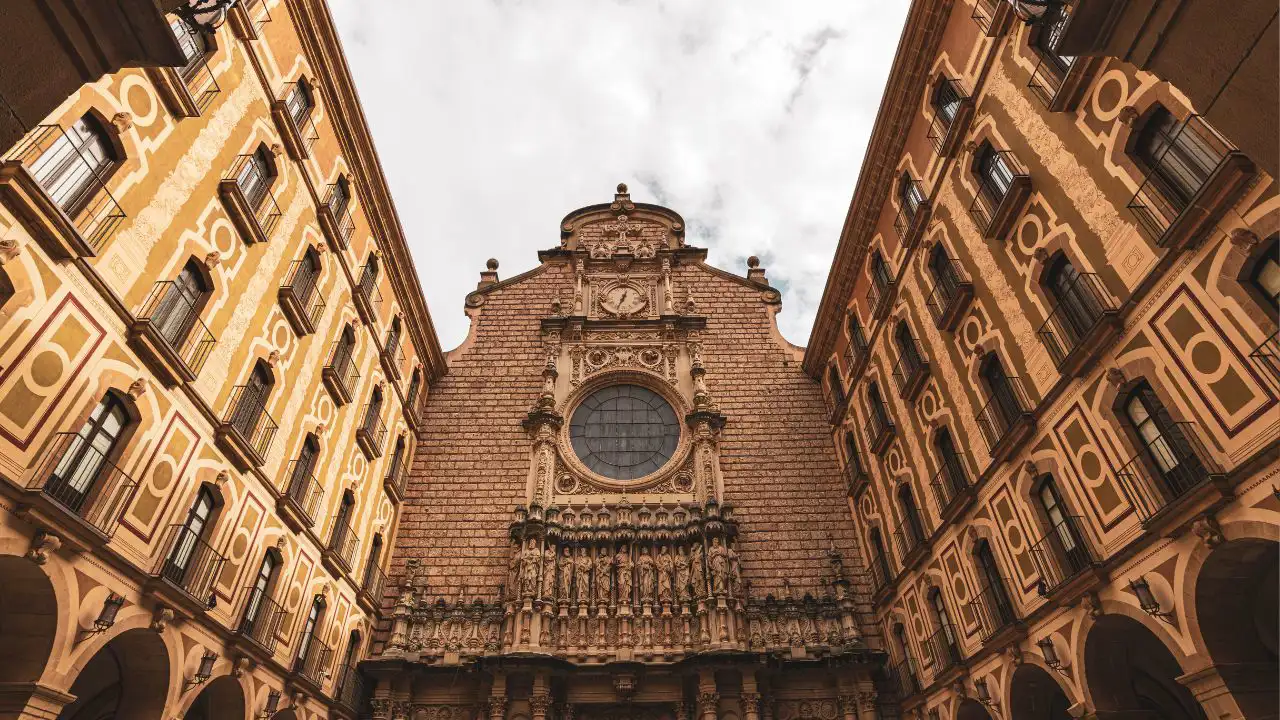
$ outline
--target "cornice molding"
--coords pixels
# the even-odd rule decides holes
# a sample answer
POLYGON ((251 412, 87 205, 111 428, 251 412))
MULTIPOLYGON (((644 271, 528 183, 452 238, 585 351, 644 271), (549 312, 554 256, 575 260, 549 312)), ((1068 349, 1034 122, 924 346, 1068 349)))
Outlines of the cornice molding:
POLYGON ((447 373, 447 366, 391 193, 331 14, 324 0, 285 0, 300 41, 325 100, 327 113, 334 126, 345 159, 355 180, 355 185, 376 243, 386 257, 392 258, 384 267, 394 290, 404 306, 406 324, 424 367, 425 380, 432 382, 447 373))
POLYGON ((948 19, 954 0, 914 0, 906 20, 862 164, 860 174, 843 227, 802 366, 812 376, 818 379, 838 338, 848 299, 854 289, 882 208, 889 195, 912 122, 948 19))

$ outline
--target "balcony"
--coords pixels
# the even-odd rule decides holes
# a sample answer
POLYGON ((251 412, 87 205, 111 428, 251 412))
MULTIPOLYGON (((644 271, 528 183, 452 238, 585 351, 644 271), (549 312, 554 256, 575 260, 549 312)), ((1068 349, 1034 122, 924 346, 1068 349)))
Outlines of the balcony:
POLYGON ((850 340, 846 350, 846 359, 849 370, 848 376, 851 382, 856 383, 870 354, 868 344, 860 324, 851 328, 850 340))
POLYGON ((1030 437, 1036 426, 1035 420, 1031 410, 1032 406, 1020 381, 1016 376, 1006 376, 1006 382, 1003 388, 991 394, 989 401, 976 415, 976 420, 986 445, 993 464, 1002 463, 1025 441, 1030 437))
POLYGON ((40 125, 0 160, 0 198, 47 254, 56 260, 95 256, 115 233, 125 218, 125 214, 89 162, 58 125, 40 125))
POLYGON ((310 268, 308 259, 292 261, 287 273, 285 281, 278 289, 278 300, 283 313, 296 334, 302 336, 313 334, 326 306, 322 294, 316 290, 317 273, 310 268))
POLYGON ((290 106, 283 98, 289 98, 297 86, 296 81, 284 85, 279 99, 272 102, 271 115, 279 131, 286 151, 293 160, 301 161, 310 157, 312 149, 319 136, 316 126, 312 118, 311 108, 306 106, 291 111, 290 106))
POLYGON ((905 520, 898 525, 893 534, 895 546, 897 549, 903 571, 909 570, 927 555, 928 546, 927 539, 929 530, 922 516, 918 516, 916 522, 905 520))
POLYGON ((829 394, 832 408, 828 418, 828 423, 833 426, 838 426, 842 424, 850 403, 850 395, 844 390, 844 382, 838 371, 837 366, 833 365, 829 378, 829 394))
POLYGON ((332 649, 314 633, 307 635, 299 635, 298 645, 300 650, 293 663, 291 677, 297 683, 314 695, 321 694, 333 653, 332 649))
POLYGON ((852 497, 856 496, 867 487, 870 478, 864 463, 864 458, 859 450, 855 456, 847 460, 845 466, 847 489, 848 495, 852 497))
POLYGON ((356 432, 357 443, 369 461, 382 456, 386 440, 387 432, 383 421, 380 416, 380 408, 372 408, 370 404, 366 404, 363 411, 364 421, 356 432), (375 412, 370 412, 371 408, 375 412))
POLYGON ((1181 250, 1196 246, 1206 237, 1226 211, 1234 206, 1256 173, 1255 165, 1198 115, 1192 115, 1179 127, 1127 206, 1134 215, 1142 231, 1159 247, 1181 250))
POLYGON ((63 540, 68 549, 80 552, 104 546, 114 535, 121 513, 131 503, 138 486, 134 480, 78 433, 65 432, 54 435, 18 503, 16 513, 31 523, 44 527, 63 540))
POLYGON ((1052 112, 1072 111, 1078 107, 1101 64, 1101 58, 1079 57, 1062 54, 1058 49, 1061 38, 1071 21, 1070 6, 1063 3, 1051 6, 1051 10, 1035 23, 1039 26, 1033 31, 1032 48, 1038 55, 1038 61, 1026 85, 1036 97, 1052 112))
POLYGON ((323 552, 322 559, 325 564, 335 575, 350 574, 354 568, 354 557, 359 544, 359 540, 349 522, 340 518, 339 524, 335 526, 330 536, 329 542, 323 552))
POLYGON ((923 687, 920 681, 920 674, 916 661, 912 658, 908 658, 889 668, 889 675, 898 694, 899 699, 905 699, 921 693, 923 687))
POLYGON ((347 249, 355 228, 354 220, 349 208, 350 202, 346 200, 345 191, 341 190, 338 184, 329 184, 329 192, 324 202, 317 211, 321 227, 331 251, 338 253, 347 249))
POLYGON ((988 643, 1002 644, 1009 630, 1016 628, 1020 624, 1013 606, 1005 590, 1009 583, 1005 578, 999 578, 999 584, 989 585, 972 600, 968 604, 969 611, 977 618, 980 640, 984 645, 988 643))
POLYGON ((890 279, 883 282, 883 284, 873 281, 867 291, 866 298, 874 320, 882 320, 888 313, 891 308, 896 288, 896 281, 890 279))
POLYGON ((246 0, 232 6, 227 12, 227 21, 236 37, 242 40, 255 40, 260 37, 262 26, 272 20, 271 16, 264 0, 246 0))
POLYGON ((977 0, 971 16, 986 37, 997 37, 1003 34, 1008 28, 1010 19, 1013 15, 1011 5, 1007 0, 977 0))
POLYGON ((368 613, 374 613, 378 611, 381 605, 386 581, 386 574, 371 560, 370 564, 365 568, 358 597, 360 604, 368 613))
MULTIPOLYGON (((911 208, 904 202, 900 207, 894 222, 895 231, 904 247, 913 248, 918 243, 931 214, 931 209, 927 200, 921 199, 915 207, 911 208)), ((926 197, 919 182, 914 179, 910 181, 913 188, 910 193, 913 197, 922 198, 926 197)))
POLYGON ((160 544, 161 554, 151 573, 146 589, 153 598, 187 617, 198 615, 216 606, 216 598, 213 587, 227 559, 210 545, 198 534, 184 524, 174 524, 164 530, 160 544))
POLYGON ((964 90, 957 80, 944 78, 940 81, 946 88, 936 89, 935 93, 941 92, 956 103, 952 116, 948 118, 936 105, 934 108, 934 115, 930 123, 927 136, 938 156, 945 158, 954 156, 966 131, 974 110, 973 100, 964 90))
POLYGON ((212 53, 204 51, 204 41, 200 39, 179 37, 179 43, 185 51, 196 55, 183 67, 148 67, 144 69, 165 106, 175 118, 198 117, 206 111, 220 92, 220 88, 208 64, 212 53))
POLYGON ((1280 396, 1280 332, 1271 335, 1249 354, 1249 361, 1260 374, 1273 393, 1280 396))
POLYGON ((955 629, 950 624, 945 624, 927 638, 924 643, 933 667, 933 676, 935 681, 950 669, 960 666, 963 661, 963 656, 959 648, 955 629))
POLYGON ((934 284, 926 301, 926 305, 937 328, 942 331, 954 331, 967 311, 974 295, 974 285, 960 263, 951 258, 947 258, 934 274, 934 284))
POLYGON ((992 162, 1002 164, 1008 175, 1003 183, 997 183, 987 176, 981 176, 978 189, 969 208, 969 213, 985 239, 1002 239, 1007 236, 1031 192, 1031 182, 1029 174, 1010 151, 994 151, 998 159, 992 162))
POLYGON ((405 354, 403 348, 398 344, 394 347, 384 347, 380 354, 380 360, 384 370, 388 376, 398 381, 402 379, 405 360, 405 354))
POLYGON ((913 338, 905 351, 900 347, 900 352, 892 373, 899 390, 899 398, 909 402, 916 398, 925 385, 930 375, 931 368, 928 359, 923 353, 917 341, 913 338))
POLYGON ((398 503, 404 496, 404 492, 408 474, 405 461, 397 462, 393 460, 384 477, 384 488, 393 501, 398 503))
POLYGON ((128 343, 166 387, 196 380, 216 343, 215 338, 199 317, 199 305, 171 280, 156 283, 136 314, 128 332, 128 343))
POLYGON ((365 694, 365 687, 363 679, 355 665, 345 665, 338 670, 333 693, 334 700, 350 712, 357 712, 361 710, 365 694))
POLYGON ((967 467, 960 457, 953 456, 949 458, 943 458, 941 466, 931 482, 931 486, 943 525, 949 524, 959 517, 974 499, 973 486, 967 467))
POLYGON ((219 184, 219 194, 228 215, 246 244, 266 243, 278 225, 282 216, 275 199, 270 192, 268 183, 261 179, 247 190, 241 180, 246 174, 255 172, 248 167, 256 162, 255 155, 246 154, 238 156, 219 184))
POLYGON ((322 486, 309 470, 307 464, 294 460, 289 463, 287 472, 289 483, 284 493, 277 500, 277 508, 286 525, 296 532, 305 532, 313 527, 324 491, 322 486))
POLYGON ((872 585, 872 602, 874 606, 878 606, 890 597, 893 593, 893 583, 894 575, 886 557, 873 557, 868 567, 868 572, 872 585))
POLYGON ((233 630, 233 644, 255 655, 260 661, 268 662, 273 658, 277 645, 277 636, 286 610, 262 589, 256 586, 246 586, 244 590, 244 598, 240 620, 233 630))
POLYGON ((1100 573, 1093 572, 1097 567, 1097 559, 1084 540, 1080 530, 1083 526, 1083 521, 1080 517, 1066 516, 1031 547, 1031 555, 1040 576, 1038 591, 1044 598, 1067 598, 1066 603, 1082 594, 1103 579, 1100 573))
POLYGON ((890 418, 886 404, 882 403, 877 407, 871 408, 866 427, 866 431, 872 451, 878 455, 884 455, 896 435, 896 426, 890 418))
POLYGON ((1205 502, 1219 503, 1232 496, 1226 477, 1203 444, 1198 426, 1191 422, 1177 422, 1143 446, 1117 473, 1122 489, 1145 528, 1154 532, 1167 527, 1181 527, 1189 518, 1184 516, 1201 511, 1205 502))
POLYGON ((1058 303, 1038 330, 1037 335, 1048 351, 1060 373, 1067 377, 1075 377, 1093 368, 1093 360, 1117 338, 1122 328, 1118 310, 1099 277, 1092 273, 1080 273, 1065 289, 1058 303))
POLYGON ((224 451, 235 466, 242 471, 264 465, 278 426, 265 408, 265 399, 260 390, 244 385, 233 388, 227 413, 215 430, 215 439, 218 446, 224 451))
POLYGON ((374 281, 370 279, 363 265, 360 272, 361 280, 357 285, 353 297, 357 311, 364 323, 372 328, 377 328, 377 319, 382 300, 379 289, 374 281))

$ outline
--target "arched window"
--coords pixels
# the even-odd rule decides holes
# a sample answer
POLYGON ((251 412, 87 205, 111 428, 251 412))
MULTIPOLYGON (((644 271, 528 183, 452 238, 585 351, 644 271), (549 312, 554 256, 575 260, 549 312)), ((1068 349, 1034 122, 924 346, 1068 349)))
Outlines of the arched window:
POLYGON ((879 250, 873 252, 871 263, 871 278, 877 290, 882 293, 893 281, 893 277, 883 256, 879 250))
POLYGON ((911 656, 909 643, 906 636, 905 626, 901 623, 895 623, 892 630, 892 634, 894 638, 897 652, 904 661, 909 660, 911 656))
POLYGON ((984 618, 987 623, 987 630, 991 631, 1014 620, 1013 606, 1008 596, 1002 576, 989 543, 985 539, 980 541, 975 548, 974 553, 983 587, 980 594, 989 599, 980 610, 990 617, 984 618))
POLYGON ((313 476, 320 451, 320 444, 315 434, 309 432, 305 437, 291 471, 288 493, 303 507, 307 509, 310 505, 308 495, 313 492, 312 488, 316 485, 313 476))
POLYGON ((295 671, 304 670, 309 672, 320 668, 307 667, 311 648, 326 606, 325 598, 321 595, 315 595, 305 622, 300 634, 298 647, 294 665, 295 671))
POLYGON ((1071 335, 1072 345, 1096 324, 1104 311, 1102 301, 1093 285, 1085 281, 1090 278, 1080 274, 1065 254, 1059 253, 1052 260, 1045 273, 1043 282, 1046 290, 1056 303, 1056 313, 1061 319, 1058 325, 1071 335))
POLYGON ((1014 179, 1014 172, 1002 155, 988 141, 984 141, 975 155, 973 166, 973 172, 979 184, 979 193, 991 208, 999 205, 1012 186, 1014 179))
POLYGON ((417 408, 417 397, 420 389, 421 377, 421 372, 417 367, 412 371, 411 379, 404 403, 411 413, 416 412, 417 408))
POLYGON ((195 73, 212 50, 211 44, 208 37, 181 18, 175 16, 170 19, 170 28, 177 40, 186 62, 179 70, 184 79, 189 80, 195 73))
POLYGON ((343 662, 339 668, 335 686, 335 695, 350 706, 356 706, 362 699, 356 696, 359 686, 357 682, 358 671, 356 666, 360 658, 362 639, 359 630, 352 630, 349 637, 343 662))
POLYGON ((398 349, 401 333, 401 322, 399 316, 394 316, 386 337, 384 348, 386 353, 393 357, 398 349))
POLYGON ((1041 479, 1035 493, 1035 498, 1049 526, 1048 535, 1053 549, 1061 555, 1069 572, 1074 572, 1086 566, 1090 561, 1089 557, 1067 508, 1051 475, 1045 475, 1041 479))
POLYGON ((935 434, 933 443, 940 470, 940 479, 944 482, 949 493, 948 501, 966 489, 968 484, 966 471, 962 460, 956 447, 952 436, 947 427, 940 427, 935 434))
POLYGON ((396 441, 391 460, 388 466, 388 478, 394 479, 398 482, 403 463, 406 446, 404 436, 399 436, 396 441))
POLYGON ((1163 483, 1163 490, 1170 499, 1178 497, 1195 485, 1205 476, 1203 465, 1196 454, 1191 451, 1190 445, 1182 428, 1172 417, 1148 383, 1142 382, 1129 392, 1124 402, 1124 412, 1130 428, 1141 446, 1141 454, 1145 463, 1163 483))
POLYGON ((1244 277, 1250 292, 1273 317, 1280 308, 1280 234, 1273 234, 1263 242, 1246 265, 1244 277))
POLYGON ((292 86, 284 100, 286 109, 295 126, 300 127, 308 120, 315 106, 311 84, 304 78, 300 78, 292 86))
POLYGON ((885 404, 877 383, 873 381, 868 386, 867 392, 870 412, 881 428, 886 428, 891 424, 885 408, 885 404))
POLYGON ((212 287, 205 268, 193 258, 186 263, 177 277, 165 288, 163 296, 151 317, 151 322, 161 336, 174 348, 182 347, 212 293, 212 287))
POLYGON ((81 514, 98 488, 106 467, 115 460, 122 448, 126 431, 134 424, 120 396, 113 392, 108 392, 100 400, 78 432, 60 441, 64 448, 60 460, 43 487, 43 492, 74 513, 81 514))
POLYGON ((372 293, 377 283, 379 271, 379 264, 376 255, 370 254, 361 274, 358 284, 358 288, 363 294, 368 295, 372 293))
POLYGON ((864 330, 859 317, 856 311, 851 311, 849 315, 848 324, 848 328, 850 339, 850 345, 851 349, 854 353, 859 354, 866 350, 867 344, 864 330))
POLYGON ((175 529, 176 534, 162 572, 163 576, 179 586, 186 586, 189 572, 204 565, 202 561, 205 555, 206 535, 212 525, 218 503, 211 490, 206 486, 201 486, 193 503, 183 523, 175 529))
MULTIPOLYGON (((361 588, 372 590, 371 584, 379 568, 383 545, 383 539, 381 534, 375 534, 371 542, 368 558, 363 575, 361 588)), ((374 598, 375 602, 380 602, 382 598, 374 598)))
POLYGON ((335 217, 340 218, 347 210, 350 204, 351 196, 349 180, 344 175, 340 175, 331 187, 331 191, 327 203, 330 210, 335 217))
POLYGON ((334 518, 330 546, 334 548, 343 548, 346 540, 352 531, 350 527, 355 503, 354 495, 348 490, 343 493, 338 510, 334 518))
POLYGON ((939 79, 934 89, 931 100, 931 105, 937 118, 941 121, 944 127, 949 128, 955 120, 961 105, 962 99, 953 81, 944 77, 939 79))
POLYGON ((236 180, 243 194, 250 206, 256 210, 262 206, 270 189, 276 178, 276 167, 274 158, 270 150, 263 146, 259 146, 257 150, 246 158, 239 171, 236 180))
POLYGON ((914 498, 910 483, 904 482, 899 487, 897 491, 898 500, 903 517, 903 532, 907 542, 903 549, 908 552, 924 541, 926 536, 925 529, 914 498))
POLYGON ((922 367, 924 362, 909 327, 905 321, 900 321, 895 328, 894 337, 900 360, 904 367, 905 372, 904 377, 908 377, 914 372, 922 367))
POLYGON ((856 476, 860 476, 866 473, 862 465, 861 453, 857 444, 856 435, 852 432, 846 432, 844 436, 847 464, 851 473, 856 476))
POLYGON ((988 393, 989 399, 997 415, 998 429, 1001 435, 1011 426, 1023 411, 1011 381, 997 356, 992 352, 983 363, 979 371, 988 393))
POLYGON ((1057 49, 1061 37, 1066 28, 1070 16, 1064 4, 1048 3, 1048 8, 1045 14, 1036 24, 1030 43, 1037 53, 1049 63, 1057 75, 1064 75, 1074 63, 1074 56, 1060 54, 1057 49))
POLYGON ((935 587, 930 590, 928 597, 930 613, 938 630, 935 636, 942 642, 935 648, 935 652, 942 653, 942 657, 933 658, 945 666, 960 661, 959 648, 954 626, 951 621, 941 590, 935 587))
POLYGON ((361 426, 372 435, 380 418, 383 396, 381 389, 379 387, 375 387, 372 392, 369 402, 366 407, 366 415, 361 426))
POLYGON ((335 345, 331 365, 342 374, 352 361, 355 349, 356 339, 356 334, 352 326, 349 322, 344 327, 335 345))
POLYGON ((246 440, 255 438, 259 422, 264 414, 268 397, 274 385, 274 375, 265 363, 259 360, 255 365, 246 384, 242 388, 236 401, 230 423, 246 440))
POLYGON ((928 268, 936 286, 944 288, 945 297, 952 297, 960 282, 959 276, 951 260, 941 242, 937 242, 929 253, 928 268))
POLYGON ((914 218, 919 206, 925 201, 918 184, 911 178, 910 174, 904 171, 900 178, 899 187, 899 197, 900 207, 906 214, 908 218, 914 218))
POLYGON ((843 405, 846 399, 846 394, 842 377, 836 364, 833 362, 828 368, 828 382, 833 404, 836 408, 843 405))
POLYGON ((870 529, 869 538, 871 547, 872 561, 880 577, 880 584, 885 585, 893 578, 882 536, 879 528, 874 527, 870 529))
POLYGON ((53 141, 30 165, 31 174, 53 201, 69 215, 74 216, 86 206, 97 191, 123 159, 118 156, 108 131, 93 113, 87 113, 76 121, 53 141))
POLYGON ((301 261, 298 265, 295 273, 290 282, 294 294, 301 306, 307 306, 311 295, 316 286, 322 270, 320 255, 314 246, 308 246, 301 261))
POLYGON ((1150 172, 1150 181, 1162 199, 1169 203, 1175 215, 1186 208, 1219 163, 1222 154, 1208 141, 1204 133, 1180 130, 1180 121, 1164 106, 1156 105, 1149 113, 1133 139, 1132 153, 1138 165, 1150 172))
POLYGON ((266 552, 259 570, 250 588, 241 625, 241 632, 250 633, 255 637, 259 637, 259 633, 254 632, 261 624, 270 621, 268 614, 272 591, 274 587, 280 566, 280 560, 278 552, 273 548, 266 552), (268 606, 268 610, 264 613, 264 606, 268 606))

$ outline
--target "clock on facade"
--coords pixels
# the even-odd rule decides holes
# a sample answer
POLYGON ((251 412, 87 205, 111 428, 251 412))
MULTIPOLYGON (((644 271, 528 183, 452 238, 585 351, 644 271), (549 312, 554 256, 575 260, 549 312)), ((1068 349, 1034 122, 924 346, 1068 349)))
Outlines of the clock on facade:
POLYGON ((623 316, 636 314, 643 310, 647 304, 646 294, 634 286, 624 284, 613 287, 604 292, 601 302, 601 307, 606 311, 615 315, 623 316))
POLYGON ((680 434, 680 423, 671 405, 656 392, 638 385, 614 385, 595 391, 582 401, 571 415, 569 432, 570 442, 577 457, 593 472, 613 480, 631 480, 644 477, 664 467, 678 446, 680 434))

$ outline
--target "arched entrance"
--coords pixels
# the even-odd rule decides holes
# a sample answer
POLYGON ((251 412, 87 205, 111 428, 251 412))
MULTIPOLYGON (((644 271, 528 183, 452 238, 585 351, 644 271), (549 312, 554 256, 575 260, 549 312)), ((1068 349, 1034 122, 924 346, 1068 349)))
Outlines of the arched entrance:
POLYGON ((1166 720, 1207 720, 1204 712, 1189 690, 1176 680, 1184 673, 1177 660, 1163 643, 1148 629, 1136 620, 1121 615, 1103 615, 1091 627, 1085 642, 1085 679, 1090 691, 1094 707, 1101 718, 1111 714, 1135 719, 1166 720))
POLYGON ((245 720, 245 699, 242 686, 235 677, 224 675, 208 682, 193 701, 184 716, 184 720, 245 720))
POLYGON ((1011 683, 1011 716, 1020 720, 1072 720, 1066 709, 1072 704, 1059 684, 1049 673, 1039 666, 1028 664, 1021 664, 1014 672, 1011 683))
POLYGON ((57 604, 55 592, 49 579, 38 565, 22 556, 0 556, 0 628, 0 645, 2 656, 0 663, 0 707, 20 711, 29 702, 33 688, 30 684, 40 680, 50 657, 57 633, 57 604))
POLYGON ((978 702, 970 699, 966 699, 961 701, 955 716, 956 720, 993 720, 992 716, 987 710, 985 706, 978 702))
POLYGON ((106 644, 86 663, 69 691, 77 699, 65 707, 58 720, 125 720, 129 718, 160 718, 164 709, 169 681, 169 658, 167 649, 158 634, 148 629, 138 628, 125 631, 106 644))
POLYGON ((1195 585, 1195 605, 1201 633, 1210 658, 1222 682, 1235 700, 1236 708, 1224 708, 1233 715, 1236 709, 1245 717, 1275 717, 1276 699, 1280 686, 1277 676, 1280 672, 1277 619, 1280 614, 1277 565, 1280 561, 1280 544, 1269 540, 1245 539, 1223 543, 1213 550, 1203 565, 1195 585))

